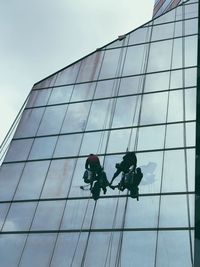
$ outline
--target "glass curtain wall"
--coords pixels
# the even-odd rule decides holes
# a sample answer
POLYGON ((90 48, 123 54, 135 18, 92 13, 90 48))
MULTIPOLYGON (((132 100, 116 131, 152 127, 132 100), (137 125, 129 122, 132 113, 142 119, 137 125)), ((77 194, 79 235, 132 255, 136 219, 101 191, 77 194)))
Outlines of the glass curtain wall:
MULTIPOLYGON (((0 256, 2 266, 7 267, 85 266, 89 267, 98 266, 123 266, 192 267, 194 259, 194 208, 196 101, 197 60, 198 2, 188 1, 138 29, 113 42, 38 83, 32 89, 29 100, 0 170, 0 256), (110 189, 95 202, 91 197, 89 190, 81 190, 80 186, 84 184, 82 177, 87 156, 91 153, 98 154, 110 181, 115 171, 115 164, 120 161, 127 150, 135 152, 144 176, 140 185, 140 201, 130 198, 126 192, 110 189)), ((122 177, 118 177, 114 183, 118 183, 122 177)))

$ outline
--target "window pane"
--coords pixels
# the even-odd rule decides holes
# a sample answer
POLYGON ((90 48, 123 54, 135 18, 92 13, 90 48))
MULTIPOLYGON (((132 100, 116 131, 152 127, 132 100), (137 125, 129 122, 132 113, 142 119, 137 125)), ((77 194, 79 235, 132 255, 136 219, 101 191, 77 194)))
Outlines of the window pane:
POLYGON ((79 155, 78 154, 81 142, 82 136, 82 134, 73 134, 75 135, 70 135, 60 136, 58 139, 58 140, 54 155, 55 158, 60 157, 75 156, 79 155))
POLYGON ((13 163, 11 164, 5 164, 1 166, 0 171, 0 200, 2 201, 7 200, 11 200, 15 191, 17 184, 21 176, 21 174, 23 170, 24 164, 20 163, 15 164, 13 163))
POLYGON ((166 40, 168 41, 164 41, 153 43, 150 46, 150 51, 148 63, 148 67, 147 71, 150 72, 165 70, 169 69, 170 67, 171 56, 172 50, 172 40, 166 40), (160 55, 162 56, 157 56, 160 55))
POLYGON ((144 76, 133 76, 135 77, 123 78, 121 79, 120 84, 119 95, 123 95, 134 94, 140 93, 142 90, 142 82, 144 78, 144 76))
POLYGON ((157 265, 160 266, 165 267, 169 266, 176 267, 192 267, 192 265, 190 256, 190 252, 189 233, 186 231, 161 231, 160 233, 159 231, 158 242, 157 261, 157 265))
POLYGON ((144 43, 149 41, 150 37, 151 29, 151 27, 144 27, 140 28, 136 30, 131 33, 130 32, 129 45, 134 44, 144 43))
POLYGON ((94 93, 95 85, 97 84, 93 83, 86 83, 82 84, 76 84, 73 90, 73 93, 70 101, 79 101, 83 100, 92 99, 94 93))
MULTIPOLYGON (((126 129, 124 130, 114 130, 110 132, 109 140, 108 145, 107 152, 110 153, 121 152, 125 152, 127 150, 128 144, 130 139, 131 129, 126 129)), ((135 129, 133 129, 134 135, 135 133, 135 129)), ((133 138, 134 140, 134 137, 133 138)))
POLYGON ((26 239, 26 235, 20 234, 14 235, 10 234, 8 235, 0 235, 0 251, 1 265, 4 267, 16 267, 17 264, 20 258, 24 244, 26 239))
POLYGON ((196 118, 196 88, 189 90, 185 90, 185 94, 186 114, 186 120, 195 120, 196 118))
POLYGON ((174 25, 173 23, 169 23, 169 24, 158 25, 153 27, 152 35, 151 37, 151 41, 159 40, 164 39, 168 39, 173 37, 174 25))
POLYGON ((80 61, 70 66, 59 72, 55 83, 55 86, 69 84, 75 83, 80 66, 81 62, 80 61))
POLYGON ((111 118, 110 118, 113 100, 111 99, 107 100, 93 101, 90 113, 87 124, 86 130, 104 129, 108 127, 109 127, 111 118))
POLYGON ((76 266, 81 266, 81 262, 86 244, 87 240, 88 233, 82 233, 75 233, 59 234, 55 249, 51 263, 51 267, 57 267, 76 266))
POLYGON ((166 121, 167 103, 167 92, 163 93, 157 93, 145 95, 143 96, 142 109, 141 115, 141 119, 140 123, 143 124, 163 123, 164 122, 166 121))
POLYGON ((33 107, 40 106, 48 104, 47 103, 52 89, 46 89, 42 90, 36 90, 31 92, 28 102, 26 107, 31 107, 35 106, 33 107))
POLYGON ((157 226, 158 211, 159 203, 159 197, 151 197, 147 196, 149 197, 140 197, 139 201, 134 200, 130 198, 128 200, 128 204, 126 214, 126 218, 125 227, 128 228, 156 228, 157 226))
POLYGON ((33 235, 29 235, 24 252, 23 253, 20 264, 21 267, 28 267, 26 266, 32 267, 36 267, 34 266, 40 267, 49 266, 56 236, 56 234, 31 234, 33 235))
POLYGON ((185 38, 185 66, 196 66, 197 64, 197 36, 193 36, 185 38))
POLYGON ((37 207, 37 210, 35 214, 34 220, 32 225, 31 230, 58 230, 60 224, 61 216, 62 216, 65 203, 65 201, 42 201, 41 203, 40 201, 37 207))
POLYGON ((117 99, 115 111, 112 126, 112 128, 119 127, 124 127, 129 126, 136 125, 138 121, 138 114, 141 102, 141 97, 139 96, 130 96, 132 97, 127 97, 119 98, 117 99))
MULTIPOLYGON (((137 150, 147 150, 156 149, 160 149, 164 148, 164 134, 165 130, 164 126, 156 126, 152 127, 143 127, 139 129, 138 145, 137 150)), ((133 150, 134 148, 134 142, 131 147, 133 150)))
POLYGON ((101 68, 100 76, 99 79, 108 78, 112 78, 118 76, 119 76, 120 72, 121 69, 118 69, 118 64, 123 65, 119 63, 123 62, 122 61, 123 56, 124 58, 124 50, 122 47, 121 49, 117 49, 109 50, 106 51, 105 54, 101 68))
POLYGON ((7 204, 2 203, 1 205, 0 203, 0 227, 2 230, 2 227, 5 222, 4 222, 6 217, 7 217, 8 210, 10 207, 10 203, 5 203, 7 204))
POLYGON ((31 199, 38 198, 42 189, 43 183, 45 179, 46 175, 49 165, 49 161, 40 161, 36 162, 27 162, 21 178, 15 195, 15 199, 31 199))
POLYGON ((98 77, 99 71, 100 69, 104 51, 98 51, 94 53, 81 60, 81 66, 78 75, 77 82, 89 81, 96 80, 98 77))
POLYGON ((126 58, 124 66, 123 73, 124 76, 128 75, 139 74, 145 71, 143 69, 144 67, 144 61, 145 55, 148 49, 148 46, 146 45, 138 45, 136 46, 128 47, 126 58))
POLYGON ((11 142, 9 149, 7 153, 4 161, 6 162, 13 161, 19 161, 26 160, 29 154, 29 152, 31 148, 33 141, 33 139, 27 139, 25 140, 16 140, 11 142))
POLYGON ((160 72, 162 73, 151 74, 147 74, 145 77, 145 82, 144 91, 147 92, 156 91, 165 90, 169 90, 169 72, 160 72))
POLYGON ((32 109, 24 110, 22 117, 18 126, 14 137, 16 138, 23 137, 31 137, 35 135, 37 131, 42 117, 45 109, 43 108, 35 108, 37 109, 32 109))
POLYGON ((91 221, 92 217, 92 213, 94 208, 94 201, 90 199, 84 199, 80 200, 76 199, 78 200, 71 200, 67 201, 67 202, 63 218, 61 228, 63 230, 72 229, 70 230, 77 229, 88 229, 90 226, 91 221))
POLYGON ((46 137, 44 138, 36 138, 34 141, 29 157, 29 159, 40 159, 51 158, 53 154, 54 148, 56 143, 57 137, 46 137))
POLYGON ((54 104, 65 103, 69 101, 70 99, 71 94, 72 92, 73 86, 62 86, 64 87, 59 87, 53 88, 48 104, 54 104))
POLYGON ((117 79, 112 79, 114 80, 100 81, 98 82, 95 90, 95 94, 94 98, 103 98, 113 96, 115 96, 118 90, 119 80, 117 79))
POLYGON ((51 198, 66 197, 68 192, 71 181, 71 177, 73 172, 75 161, 74 159, 68 159, 66 160, 57 160, 51 161, 50 167, 48 171, 47 177, 45 183, 42 194, 42 198, 51 198))
POLYGON ((32 219, 36 206, 36 202, 30 202, 26 203, 13 203, 11 206, 7 217, 3 228, 3 231, 25 231, 29 230, 29 229, 32 219))
POLYGON ((63 106, 59 106, 47 107, 46 109, 43 117, 39 128, 37 134, 38 135, 43 135, 58 134, 60 130, 67 108, 67 105, 61 105, 63 106))
MULTIPOLYGON (((138 267, 145 266, 151 267, 155 266, 154 263, 155 254, 156 240, 156 232, 125 232, 123 235, 123 239, 121 257, 121 265, 123 266, 127 266, 134 261, 134 267, 138 267)), ((161 266, 163 265, 159 265, 157 266, 161 266)))
POLYGON ((61 132, 64 133, 74 132, 79 131, 84 131, 86 126, 88 113, 91 103, 89 102, 84 103, 70 104, 68 107, 66 116, 64 121, 63 124, 61 132))

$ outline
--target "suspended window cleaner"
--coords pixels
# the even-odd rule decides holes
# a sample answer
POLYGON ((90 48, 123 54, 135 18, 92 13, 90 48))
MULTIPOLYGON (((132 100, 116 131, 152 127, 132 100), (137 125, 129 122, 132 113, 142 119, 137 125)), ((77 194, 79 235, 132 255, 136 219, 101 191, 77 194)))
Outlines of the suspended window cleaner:
POLYGON ((116 165, 117 171, 115 172, 111 181, 110 187, 113 189, 117 188, 121 191, 123 191, 127 188, 130 192, 130 196, 133 198, 137 198, 138 201, 139 199, 139 189, 138 187, 142 179, 143 175, 141 171, 141 168, 136 168, 137 164, 137 160, 136 156, 134 152, 127 152, 123 158, 123 160, 121 163, 117 163, 116 165), (114 180, 122 171, 122 176, 121 180, 118 185, 114 186, 111 185, 114 180))
POLYGON ((106 194, 107 190, 107 188, 106 188, 109 184, 106 174, 103 169, 103 168, 100 163, 99 157, 93 154, 90 154, 85 163, 85 171, 83 177, 85 183, 90 184, 90 189, 94 200, 97 200, 99 198, 101 189, 102 189, 104 194, 106 194))

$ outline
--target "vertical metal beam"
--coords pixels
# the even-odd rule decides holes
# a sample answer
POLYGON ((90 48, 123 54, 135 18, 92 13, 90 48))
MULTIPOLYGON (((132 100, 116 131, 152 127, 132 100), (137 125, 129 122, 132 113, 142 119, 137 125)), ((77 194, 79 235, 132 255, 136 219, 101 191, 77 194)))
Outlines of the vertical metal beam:
POLYGON ((200 9, 198 12, 198 37, 197 64, 197 89, 196 110, 196 157, 195 178, 195 236, 194 255, 194 267, 199 267, 200 265, 200 19, 199 21, 200 9))

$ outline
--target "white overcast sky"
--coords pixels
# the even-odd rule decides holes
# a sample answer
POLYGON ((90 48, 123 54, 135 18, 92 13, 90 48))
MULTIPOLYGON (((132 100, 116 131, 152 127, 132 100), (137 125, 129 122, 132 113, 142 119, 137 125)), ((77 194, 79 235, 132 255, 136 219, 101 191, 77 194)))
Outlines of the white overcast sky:
POLYGON ((33 84, 67 65, 115 39, 120 35, 127 33, 151 19, 154 2, 154 0, 0 0, 0 35, 1 39, 0 44, 0 144, 3 139, 32 87, 33 84))

